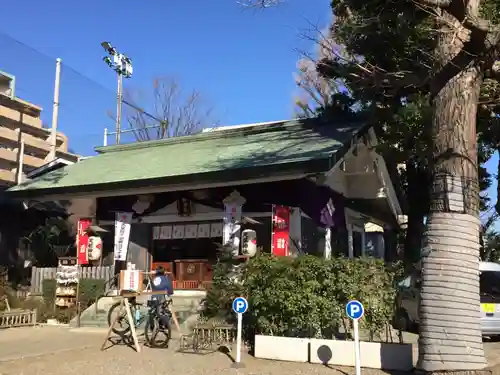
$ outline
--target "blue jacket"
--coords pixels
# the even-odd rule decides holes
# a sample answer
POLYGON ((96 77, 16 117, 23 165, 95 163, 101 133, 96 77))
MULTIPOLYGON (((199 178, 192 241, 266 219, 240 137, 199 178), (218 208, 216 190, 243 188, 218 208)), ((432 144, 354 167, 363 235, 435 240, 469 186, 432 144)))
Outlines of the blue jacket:
POLYGON ((172 295, 174 293, 173 288, 173 284, 169 277, 164 275, 157 275, 153 278, 152 283, 152 290, 155 291, 165 291, 168 296, 172 295))

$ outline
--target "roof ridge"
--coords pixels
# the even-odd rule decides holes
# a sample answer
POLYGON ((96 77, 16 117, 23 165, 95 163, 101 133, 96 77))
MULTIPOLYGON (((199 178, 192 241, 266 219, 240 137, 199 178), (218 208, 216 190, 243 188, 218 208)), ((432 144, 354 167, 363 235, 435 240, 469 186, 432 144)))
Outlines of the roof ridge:
POLYGON ((305 119, 301 119, 283 120, 272 123, 264 124, 251 124, 247 127, 238 127, 230 128, 226 130, 220 129, 216 131, 201 132, 196 134, 165 138, 164 139, 144 141, 118 145, 103 146, 95 147, 95 151, 99 153, 104 153, 134 150, 150 147, 159 147, 174 144, 181 144, 189 142, 197 142, 212 139, 232 138, 241 135, 247 135, 271 132, 283 129, 283 127, 289 128, 310 123, 322 124, 324 121, 319 118, 309 118, 305 119))

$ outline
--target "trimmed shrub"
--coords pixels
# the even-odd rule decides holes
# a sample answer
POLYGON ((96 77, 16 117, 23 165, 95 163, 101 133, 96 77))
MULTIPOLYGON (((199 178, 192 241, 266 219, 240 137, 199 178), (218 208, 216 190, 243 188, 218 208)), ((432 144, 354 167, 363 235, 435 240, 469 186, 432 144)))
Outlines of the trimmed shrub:
MULTIPOLYGON (((244 316, 244 327, 246 336, 250 339, 256 334, 262 334, 280 336, 330 338, 338 334, 341 326, 348 335, 351 329, 350 323, 345 314, 345 304, 352 299, 360 300, 365 305, 365 316, 360 322, 360 327, 373 335, 384 330, 392 317, 395 293, 393 286, 394 273, 380 260, 372 258, 361 258, 349 259, 341 257, 328 260, 308 255, 295 258, 261 255, 251 259, 243 271, 244 283, 235 285, 223 274, 214 280, 213 289, 207 297, 205 315, 221 314, 221 309, 229 317, 234 317, 230 310, 232 300, 235 296, 242 295, 247 297, 250 308, 244 316)), ((215 267, 223 271, 228 264, 220 264, 215 267)))
POLYGON ((204 302, 204 308, 201 313, 201 318, 206 319, 214 317, 224 319, 229 322, 235 321, 235 317, 232 311, 232 301, 237 297, 247 293, 243 284, 236 282, 235 276, 236 276, 235 270, 240 270, 242 275, 238 275, 244 278, 244 273, 246 269, 245 265, 242 265, 240 261, 235 260, 232 255, 232 247, 227 246, 220 246, 218 250, 218 261, 214 269, 212 281, 212 286, 207 292, 207 296, 204 302))
POLYGON ((79 302, 80 300, 82 310, 88 307, 94 303, 100 296, 104 295, 105 289, 106 280, 102 279, 80 279, 79 292, 79 302))
POLYGON ((44 301, 48 306, 54 306, 55 301, 55 297, 57 285, 55 279, 44 279, 42 282, 42 293, 44 301))

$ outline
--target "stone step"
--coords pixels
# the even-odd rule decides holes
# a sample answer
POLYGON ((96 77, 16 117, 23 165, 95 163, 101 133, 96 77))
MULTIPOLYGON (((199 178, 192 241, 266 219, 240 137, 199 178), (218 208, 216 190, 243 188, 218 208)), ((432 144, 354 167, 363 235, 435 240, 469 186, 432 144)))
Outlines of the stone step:
MULTIPOLYGON (((178 291, 172 296, 173 304, 172 308, 175 313, 180 324, 183 330, 185 329, 189 331, 196 324, 201 303, 205 297, 205 293, 198 291, 178 291)), ((120 300, 118 297, 103 297, 98 301, 97 305, 93 305, 81 313, 80 319, 80 327, 107 327, 107 317, 109 309, 120 300)), ((152 297, 147 295, 141 295, 137 297, 137 301, 143 304, 140 309, 142 314, 147 314, 148 310, 147 301, 152 297)), ((69 323, 73 327, 77 326, 76 317, 69 323)))
MULTIPOLYGON (((107 313, 98 313, 97 315, 93 315, 89 314, 80 316, 80 326, 85 327, 95 327, 108 326, 108 318, 107 313)), ((194 325, 197 323, 199 315, 195 314, 191 311, 176 311, 176 316, 182 328, 190 331, 194 325)), ((72 326, 76 326, 76 320, 74 320, 72 326)))

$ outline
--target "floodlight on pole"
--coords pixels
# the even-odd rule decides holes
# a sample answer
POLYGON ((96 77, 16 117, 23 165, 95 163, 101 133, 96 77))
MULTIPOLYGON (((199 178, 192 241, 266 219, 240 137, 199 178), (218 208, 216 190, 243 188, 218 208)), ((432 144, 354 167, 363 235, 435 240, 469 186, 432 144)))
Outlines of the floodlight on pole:
POLYGON ((133 71, 132 60, 127 56, 118 52, 110 43, 105 41, 100 44, 108 54, 108 56, 103 57, 103 61, 112 69, 117 73, 118 80, 117 97, 116 131, 116 144, 120 143, 121 120, 122 98, 122 83, 123 77, 127 78, 131 78, 133 71))

